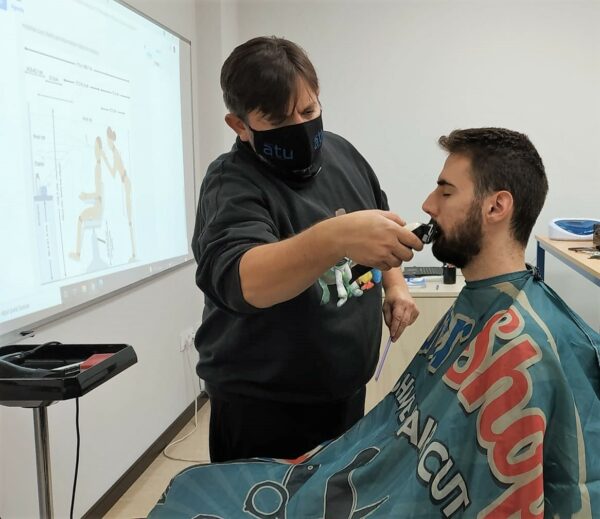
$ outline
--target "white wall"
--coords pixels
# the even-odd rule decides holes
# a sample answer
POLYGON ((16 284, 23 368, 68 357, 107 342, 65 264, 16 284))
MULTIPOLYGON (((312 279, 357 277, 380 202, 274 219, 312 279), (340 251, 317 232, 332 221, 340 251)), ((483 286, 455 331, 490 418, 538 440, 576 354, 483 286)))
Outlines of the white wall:
MULTIPOLYGON (((191 371, 184 355, 178 351, 180 331, 200 322, 203 302, 194 280, 195 266, 190 264, 178 270, 154 279, 125 293, 40 329, 31 343, 59 340, 64 343, 90 342, 105 343, 115 342, 132 344, 139 359, 138 363, 79 400, 82 444, 75 516, 80 516, 98 500, 193 400, 193 391, 197 389, 198 379, 191 371)), ((196 2, 192 0, 130 0, 133 6, 192 41, 194 94, 195 162, 198 187, 209 161, 225 149, 222 127, 223 112, 218 77, 221 61, 221 26, 230 14, 222 11, 220 2, 196 2)), ((0 407, 0 516, 5 519, 36 517, 38 512, 32 410, 0 407)), ((48 407, 55 517, 68 517, 75 456, 75 401, 67 401, 48 407)))
MULTIPOLYGON (((197 186, 209 162, 232 145, 233 135, 223 124, 224 111, 219 85, 219 66, 235 45, 259 34, 276 34, 295 40, 307 49, 321 78, 325 126, 351 140, 375 168, 389 197, 392 208, 408 220, 426 219, 419 206, 432 187, 445 157, 435 144, 438 136, 460 127, 499 125, 528 133, 545 161, 550 183, 550 195, 535 232, 545 233, 548 220, 556 216, 600 216, 593 199, 600 191, 600 161, 596 152, 600 138, 600 39, 596 29, 600 24, 600 4, 595 1, 517 1, 383 1, 205 0, 130 0, 135 7, 193 41, 194 112, 197 186)), ((194 284, 192 264, 42 329, 34 341, 91 342, 126 342, 135 346, 139 363, 81 399, 82 456, 75 514, 83 514, 192 401, 191 377, 184 358, 177 350, 180 331, 199 321, 203 302, 194 284)), ((37 504, 31 410, 0 407, 0 516, 6 519, 36 517, 37 504)), ((74 402, 65 402, 49 407, 55 511, 57 517, 67 517, 74 464, 74 402)), ((551 259, 547 260, 547 279, 583 317, 598 328, 600 321, 600 290, 551 259)), ((434 259, 425 252, 414 263, 429 264, 434 259)), ((534 249, 530 246, 529 257, 534 262, 534 249)))
MULTIPOLYGON (((419 206, 432 189, 445 157, 436 144, 437 138, 455 128, 501 126, 528 133, 545 162, 550 185, 549 197, 534 232, 546 234, 548 221, 555 217, 600 217, 600 156, 597 151, 600 135, 600 1, 503 1, 497 0, 455 1, 343 1, 243 0, 238 2, 239 43, 259 34, 289 37, 306 48, 320 75, 324 126, 349 138, 373 166, 387 192, 391 208, 409 221, 428 219, 419 206)), ((600 328, 600 290, 551 258, 547 260, 547 280, 594 328, 600 328)), ((436 261, 429 252, 418 255, 414 264, 431 264, 436 261)), ((528 260, 535 264, 535 246, 528 248, 528 260)))

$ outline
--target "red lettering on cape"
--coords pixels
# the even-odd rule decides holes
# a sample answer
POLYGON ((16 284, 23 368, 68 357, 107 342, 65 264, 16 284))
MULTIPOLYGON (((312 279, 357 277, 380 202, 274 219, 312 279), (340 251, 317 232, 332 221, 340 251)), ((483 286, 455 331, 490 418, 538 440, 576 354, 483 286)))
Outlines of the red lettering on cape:
POLYGON ((536 478, 516 489, 511 489, 510 493, 506 492, 496 501, 492 505, 481 512, 478 517, 482 519, 496 519, 500 517, 518 517, 521 519, 543 519, 544 512, 543 493, 543 475, 539 474, 536 478), (538 496, 537 500, 532 496, 538 496))
POLYGON ((515 307, 493 315, 480 332, 448 370, 442 379, 448 386, 457 391, 457 396, 464 409, 470 414, 480 409, 477 421, 478 442, 486 451, 489 467, 496 479, 509 486, 499 498, 480 514, 481 517, 504 517, 516 514, 521 517, 543 517, 543 440, 546 424, 544 413, 539 408, 526 408, 531 398, 533 389, 531 377, 527 368, 541 360, 541 350, 529 335, 523 333, 524 319, 515 307), (501 341, 500 346, 494 353, 495 341, 501 341))

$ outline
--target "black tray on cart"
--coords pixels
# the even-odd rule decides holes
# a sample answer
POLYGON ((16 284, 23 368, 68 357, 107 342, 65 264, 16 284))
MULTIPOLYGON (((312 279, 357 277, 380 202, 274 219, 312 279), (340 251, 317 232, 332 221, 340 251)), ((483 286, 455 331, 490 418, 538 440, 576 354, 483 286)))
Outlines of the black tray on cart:
POLYGON ((40 345, 11 345, 0 348, 0 359, 9 362, 12 366, 0 366, 0 405, 15 407, 36 407, 48 405, 55 401, 66 400, 82 396, 137 362, 137 356, 132 346, 125 344, 64 344, 50 343, 40 347, 28 356, 28 354, 40 345), (94 354, 112 354, 111 356, 84 370, 69 373, 70 370, 54 372, 50 370, 83 362, 94 354), (24 353, 24 358, 19 358, 20 353, 24 353), (19 367, 28 368, 19 372, 19 367))

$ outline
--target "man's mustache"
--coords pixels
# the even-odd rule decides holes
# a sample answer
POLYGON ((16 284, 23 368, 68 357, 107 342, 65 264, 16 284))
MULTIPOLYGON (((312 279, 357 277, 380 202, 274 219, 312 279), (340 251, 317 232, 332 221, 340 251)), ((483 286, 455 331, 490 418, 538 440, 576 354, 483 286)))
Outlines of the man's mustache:
POLYGON ((424 243, 432 243, 443 236, 444 234, 442 230, 437 221, 432 217, 427 225, 426 223, 426 229, 422 238, 421 238, 424 243))

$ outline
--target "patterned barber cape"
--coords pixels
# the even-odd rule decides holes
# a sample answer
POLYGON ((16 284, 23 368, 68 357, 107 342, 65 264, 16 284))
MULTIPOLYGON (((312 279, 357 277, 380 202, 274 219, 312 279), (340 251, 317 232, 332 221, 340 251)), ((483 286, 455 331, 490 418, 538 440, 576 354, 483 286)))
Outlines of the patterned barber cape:
POLYGON ((149 518, 322 518, 326 519, 464 517, 491 518, 600 517, 600 335, 592 330, 551 290, 527 271, 467 283, 453 306, 440 321, 389 395, 344 435, 293 461, 257 459, 191 467, 176 475, 149 518))

